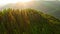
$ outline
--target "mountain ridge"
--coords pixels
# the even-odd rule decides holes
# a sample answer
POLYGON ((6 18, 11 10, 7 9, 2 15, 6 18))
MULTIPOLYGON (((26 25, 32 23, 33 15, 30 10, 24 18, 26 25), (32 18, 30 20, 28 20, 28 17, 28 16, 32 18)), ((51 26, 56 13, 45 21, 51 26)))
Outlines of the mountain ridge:
POLYGON ((26 8, 33 8, 41 11, 47 14, 49 14, 56 17, 56 18, 60 19, 59 16, 60 18, 59 12, 60 14, 60 9, 59 11, 60 7, 59 9, 60 3, 59 5, 60 1, 36 1, 29 3, 24 3, 26 4, 24 8, 24 5, 19 3, 16 4, 12 3, 14 4, 8 4, 0 7, 0 10, 7 8, 13 8, 17 9, 26 8), (16 5, 18 4, 19 6, 16 5))

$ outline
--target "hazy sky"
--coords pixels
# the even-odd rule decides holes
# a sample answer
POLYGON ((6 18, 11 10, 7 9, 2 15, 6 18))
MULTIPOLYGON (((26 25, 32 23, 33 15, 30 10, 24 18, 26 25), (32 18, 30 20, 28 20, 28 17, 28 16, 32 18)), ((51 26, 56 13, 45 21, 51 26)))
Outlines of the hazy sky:
MULTIPOLYGON (((4 5, 10 3, 15 3, 23 1, 25 2, 28 1, 34 1, 32 0, 0 0, 0 5, 4 5)), ((48 1, 55 1, 53 0, 45 0, 48 1)), ((41 1, 39 0, 33 0, 36 1, 41 1)))

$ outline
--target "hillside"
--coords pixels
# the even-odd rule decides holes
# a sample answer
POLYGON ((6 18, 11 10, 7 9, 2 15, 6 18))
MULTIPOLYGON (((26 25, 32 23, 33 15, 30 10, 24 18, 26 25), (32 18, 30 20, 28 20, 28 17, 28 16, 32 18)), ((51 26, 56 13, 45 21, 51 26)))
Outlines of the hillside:
POLYGON ((0 12, 0 34, 60 34, 60 20, 59 20, 52 16, 48 15, 36 10, 32 9, 12 9, 8 8, 10 9, 5 9, 1 11, 0 12))

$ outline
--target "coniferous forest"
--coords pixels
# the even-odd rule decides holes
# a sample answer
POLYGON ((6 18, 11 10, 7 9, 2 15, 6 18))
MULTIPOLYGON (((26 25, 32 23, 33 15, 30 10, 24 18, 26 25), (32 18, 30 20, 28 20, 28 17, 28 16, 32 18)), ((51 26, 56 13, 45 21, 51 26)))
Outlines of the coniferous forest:
POLYGON ((8 8, 10 9, 6 9, 0 10, 0 34, 60 34, 60 20, 56 18, 53 16, 49 15, 37 10, 33 9, 29 8, 31 9, 14 9, 8 8))

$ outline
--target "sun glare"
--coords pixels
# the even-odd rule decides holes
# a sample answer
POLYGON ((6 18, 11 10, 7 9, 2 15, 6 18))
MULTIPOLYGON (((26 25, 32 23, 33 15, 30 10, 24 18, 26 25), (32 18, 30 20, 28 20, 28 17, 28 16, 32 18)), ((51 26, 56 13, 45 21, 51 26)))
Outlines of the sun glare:
POLYGON ((31 2, 33 0, 0 0, 0 5, 5 5, 11 3, 16 3, 21 2, 22 3, 31 2))
POLYGON ((29 2, 33 0, 31 0, 20 0, 20 2, 29 2))

